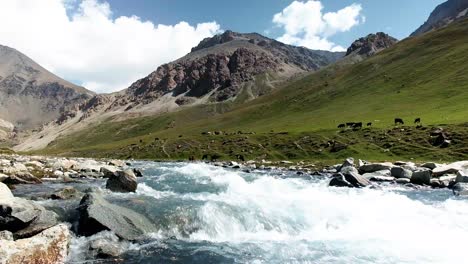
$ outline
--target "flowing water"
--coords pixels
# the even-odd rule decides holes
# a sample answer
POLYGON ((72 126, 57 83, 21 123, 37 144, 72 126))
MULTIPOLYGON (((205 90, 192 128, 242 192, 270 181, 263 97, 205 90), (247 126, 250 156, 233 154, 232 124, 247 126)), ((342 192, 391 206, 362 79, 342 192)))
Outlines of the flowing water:
MULTIPOLYGON (((139 243, 121 242, 110 232, 104 232, 89 238, 75 237, 71 244, 70 263, 107 263, 113 261, 93 260, 87 253, 89 240, 100 238, 110 240, 125 251, 119 263, 378 263, 461 263, 466 259, 464 250, 468 244, 468 200, 453 197, 449 190, 413 189, 390 184, 373 189, 330 188, 326 177, 298 176, 293 172, 269 171, 254 171, 250 173, 198 163, 162 163, 140 162, 134 165, 143 169, 145 177, 139 179, 138 191, 133 194, 120 194, 105 192, 107 199, 143 214, 155 223, 159 231, 149 235, 148 239, 139 243)), ((48 200, 41 203, 59 213, 63 219, 73 219, 78 201, 61 202, 48 200)), ((15 191, 17 195, 34 195, 63 187, 59 184, 48 184, 20 188, 15 191)), ((92 185, 103 186, 104 180, 75 185, 80 190, 92 185)))

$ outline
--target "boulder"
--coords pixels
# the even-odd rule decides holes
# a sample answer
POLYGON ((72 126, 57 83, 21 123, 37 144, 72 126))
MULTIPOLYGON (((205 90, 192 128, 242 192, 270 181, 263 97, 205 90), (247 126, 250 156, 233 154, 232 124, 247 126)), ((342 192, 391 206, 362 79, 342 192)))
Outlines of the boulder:
POLYGON ((348 166, 340 168, 339 172, 340 172, 345 175, 347 174, 351 174, 351 173, 355 174, 359 174, 358 170, 355 167, 351 166, 348 166))
POLYGON ((364 164, 364 165, 359 167, 359 172, 362 174, 366 173, 370 173, 383 170, 390 170, 393 166, 393 164, 391 163, 371 163, 369 164, 364 164))
POLYGON ((413 172, 413 173, 410 180, 412 184, 427 185, 431 185, 432 171, 427 169, 428 170, 424 169, 425 170, 420 170, 413 172))
POLYGON ((55 170, 63 170, 63 171, 72 169, 73 167, 77 165, 77 161, 66 159, 60 159, 53 163, 52 168, 55 170))
POLYGON ((413 173, 412 171, 405 169, 401 167, 395 167, 391 168, 391 176, 395 177, 396 178, 406 178, 411 179, 411 177, 413 173))
POLYGON ((124 161, 120 160, 110 160, 108 163, 108 165, 119 167, 123 167, 127 164, 124 161))
POLYGON ((119 238, 110 232, 105 233, 103 232, 106 236, 104 237, 100 237, 96 239, 91 241, 89 245, 89 249, 96 258, 113 258, 118 257, 123 254, 124 250, 120 244, 119 238))
POLYGON ((2 173, 0 173, 0 182, 2 182, 7 179, 9 178, 9 176, 2 173))
POLYGON ((468 171, 468 161, 461 161, 453 163, 446 165, 440 166, 434 169, 433 170, 433 175, 437 177, 440 176, 447 174, 456 174, 460 171, 468 171))
POLYGON ((144 237, 144 235, 155 231, 156 227, 144 216, 130 209, 112 204, 105 200, 99 192, 92 192, 85 195, 82 199, 78 208, 80 215, 78 229, 79 234, 88 236, 107 230, 113 231, 118 237, 128 240, 136 240, 144 237))
POLYGON ((143 177, 143 174, 141 170, 139 169, 134 168, 133 171, 136 177, 143 177))
POLYGON ((460 182, 464 183, 468 183, 468 173, 467 173, 463 171, 458 171, 456 175, 456 179, 455 180, 457 183, 460 182))
POLYGON ((14 198, 4 199, 0 200, 0 230, 8 230, 12 232, 16 238, 21 238, 30 237, 41 232, 46 229, 51 227, 57 224, 57 215, 53 212, 47 210, 43 207, 31 201, 25 199, 13 197, 14 198))
POLYGON ((0 182, 0 201, 13 198, 14 197, 9 188, 5 184, 0 182))
POLYGON ((14 174, 10 174, 8 178, 2 181, 5 183, 8 184, 37 184, 42 183, 42 181, 28 172, 18 172, 14 174))
POLYGON ((329 184, 329 186, 334 187, 354 187, 353 185, 346 180, 343 174, 339 173, 332 178, 329 184))
POLYGON ((49 198, 53 200, 66 200, 81 197, 81 193, 76 190, 75 188, 71 187, 65 187, 65 188, 50 195, 49 198))
POLYGON ((12 264, 17 263, 55 264, 65 263, 68 255, 68 247, 70 239, 70 232, 67 226, 63 224, 60 224, 43 231, 40 233, 30 238, 15 240, 17 241, 5 240, 0 240, 0 263, 12 264))
POLYGON ((346 167, 354 167, 354 158, 350 157, 351 158, 347 158, 344 162, 339 169, 340 172, 341 170, 342 169, 346 167))
POLYGON ((459 182, 461 183, 457 183, 453 186, 453 190, 454 195, 459 196, 464 196, 468 195, 468 183, 463 183, 459 182))
POLYGON ((137 188, 137 179, 135 175, 132 170, 126 170, 124 171, 117 171, 109 176, 109 179, 107 180, 106 187, 108 189, 115 192, 135 192, 137 188))

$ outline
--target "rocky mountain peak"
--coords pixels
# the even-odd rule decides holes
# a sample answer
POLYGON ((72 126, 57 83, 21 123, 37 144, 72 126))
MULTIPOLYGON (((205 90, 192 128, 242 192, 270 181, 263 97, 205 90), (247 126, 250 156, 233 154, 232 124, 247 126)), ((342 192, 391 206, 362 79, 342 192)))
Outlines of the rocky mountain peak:
POLYGON ((356 55, 362 56, 364 57, 368 57, 373 55, 383 50, 392 46, 398 42, 398 40, 392 37, 387 34, 382 32, 379 32, 375 34, 370 34, 366 37, 360 38, 352 43, 352 44, 348 49, 345 56, 356 55))
POLYGON ((0 118, 12 123, 19 129, 27 129, 36 128, 48 122, 55 120, 66 108, 89 99, 94 93, 60 78, 45 69, 28 57, 15 49, 5 46, 0 46, 0 118))
POLYGON ((427 21, 420 27, 416 31, 411 34, 411 36, 417 36, 431 31, 439 28, 444 27, 453 22, 463 19, 468 18, 468 0, 449 0, 436 7, 434 11, 430 15, 427 21))

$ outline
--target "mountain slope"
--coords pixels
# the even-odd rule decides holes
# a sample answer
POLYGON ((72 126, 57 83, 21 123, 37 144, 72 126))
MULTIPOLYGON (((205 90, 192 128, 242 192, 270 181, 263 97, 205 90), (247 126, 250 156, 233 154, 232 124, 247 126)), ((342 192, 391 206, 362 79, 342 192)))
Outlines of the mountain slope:
POLYGON ((410 35, 415 36, 446 26, 451 23, 468 17, 468 0, 449 0, 441 4, 431 13, 427 21, 419 28, 410 35))
POLYGON ((55 120, 66 108, 71 107, 88 99, 94 94, 83 88, 70 83, 54 75, 17 50, 4 46, 0 46, 0 118, 4 119, 12 123, 19 129, 27 129, 36 128, 48 122, 55 120))
MULTIPOLYGON (((100 125, 58 139, 48 146, 46 153, 64 153, 83 155, 152 158, 174 158, 207 153, 217 153, 228 158, 233 158, 240 153, 248 158, 334 158, 355 153, 371 158, 411 157, 417 153, 418 157, 458 157, 467 151, 466 135, 460 134, 451 147, 441 150, 430 145, 428 132, 423 130, 417 132, 397 132, 403 134, 389 137, 394 141, 389 143, 384 138, 388 139, 395 117, 403 118, 408 124, 419 116, 425 125, 446 124, 459 124, 467 121, 468 111, 466 104, 468 100, 468 20, 463 20, 431 33, 401 41, 391 47, 357 64, 342 66, 330 66, 299 80, 288 83, 285 87, 265 96, 238 106, 218 115, 214 106, 210 115, 205 106, 193 107, 178 112, 117 122, 106 121, 100 125), (361 132, 354 134, 337 134, 336 125, 351 122, 372 122, 376 132, 361 132), (322 146, 331 140, 345 142, 351 146, 349 151, 335 153, 322 146), (207 131, 223 131, 224 136, 216 138, 200 134, 207 131), (237 134, 238 130, 257 134, 247 136, 237 134), (406 142, 407 133, 417 133, 406 142), (275 133, 281 130, 290 134, 275 133)), ((461 125, 460 131, 467 130, 461 125)))

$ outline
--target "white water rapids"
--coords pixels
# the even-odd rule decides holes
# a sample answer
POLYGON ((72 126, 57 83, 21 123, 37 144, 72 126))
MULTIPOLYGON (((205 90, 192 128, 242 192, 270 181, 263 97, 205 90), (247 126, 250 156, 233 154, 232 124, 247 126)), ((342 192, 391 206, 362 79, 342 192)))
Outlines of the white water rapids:
MULTIPOLYGON (((145 170, 145 177, 141 180, 136 194, 107 194, 108 198, 143 213, 158 226, 159 232, 151 235, 151 240, 139 245, 126 245, 129 255, 127 263, 138 262, 143 263, 162 262, 172 259, 176 263, 463 263, 466 259, 464 250, 468 244, 468 201, 451 195, 450 190, 415 190, 395 185, 389 185, 379 188, 353 189, 328 187, 328 178, 291 177, 294 173, 255 171, 250 174, 200 163, 140 163, 139 166, 145 170)), ((79 238, 73 240, 74 258, 79 259, 83 250, 78 250, 87 239, 79 238)))

